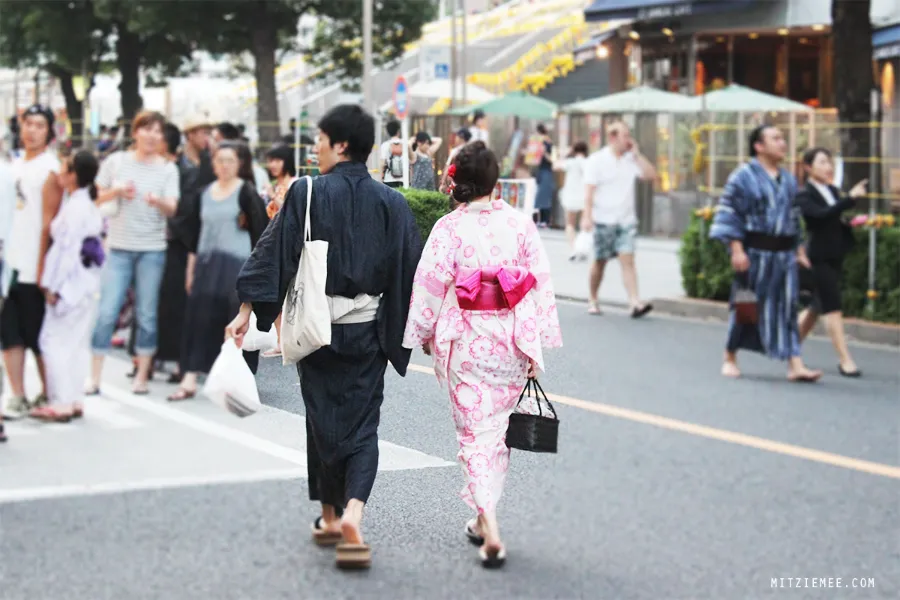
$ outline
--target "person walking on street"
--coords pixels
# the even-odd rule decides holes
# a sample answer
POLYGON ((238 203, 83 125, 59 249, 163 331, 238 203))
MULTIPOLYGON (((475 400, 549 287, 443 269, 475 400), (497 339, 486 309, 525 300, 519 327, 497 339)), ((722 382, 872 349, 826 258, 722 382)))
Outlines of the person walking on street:
POLYGON ((568 157, 555 168, 565 172, 565 179, 560 195, 561 202, 566 214, 566 221, 565 232, 567 241, 570 248, 570 260, 587 260, 587 254, 579 254, 576 244, 576 240, 578 235, 579 215, 584 209, 585 190, 584 173, 588 155, 588 145, 584 142, 577 142, 572 147, 568 157))
POLYGON ((821 372, 808 369, 802 361, 797 310, 799 291, 798 263, 807 268, 811 267, 801 242, 800 215, 794 204, 797 188, 796 181, 790 173, 780 166, 786 156, 787 145, 781 130, 771 125, 760 125, 750 133, 748 144, 751 160, 731 173, 721 196, 710 230, 710 238, 723 243, 729 251, 735 276, 732 286, 732 308, 730 312, 725 355, 721 371, 723 376, 736 378, 742 375, 737 363, 737 352, 741 349, 759 352, 772 358, 788 362, 788 380, 813 383, 821 377, 821 372), (734 298, 741 289, 755 296, 756 316, 737 318, 734 298))
POLYGON ((25 416, 31 409, 46 403, 46 377, 40 353, 39 338, 45 311, 44 295, 39 285, 46 251, 49 245, 50 223, 57 213, 62 201, 62 191, 57 180, 60 164, 56 154, 49 146, 54 137, 54 115, 49 107, 34 104, 24 112, 20 134, 24 153, 12 163, 11 169, 15 180, 15 210, 12 217, 9 237, 6 244, 6 273, 4 277, 7 294, 0 317, 0 342, 12 393, 5 409, 6 417, 17 418, 25 416), (42 393, 29 403, 24 386, 26 349, 31 350, 36 359, 42 382, 42 393))
POLYGON ((421 240, 413 213, 403 195, 372 178, 365 165, 374 143, 375 125, 374 118, 357 105, 337 105, 320 120, 316 150, 322 175, 313 181, 309 213, 307 198, 309 179, 300 180, 290 188, 282 208, 263 235, 241 272, 236 286, 243 306, 225 332, 240 345, 249 325, 251 311, 256 314, 258 330, 269 331, 297 274, 305 233, 305 222, 309 222, 311 239, 328 241, 326 290, 332 314, 331 343, 299 361, 297 367, 306 414, 310 499, 321 502, 321 515, 313 524, 313 539, 320 545, 337 545, 337 565, 342 568, 369 567, 372 558, 362 534, 362 513, 374 484, 378 463, 378 427, 384 394, 384 378, 388 361, 402 377, 406 374, 411 351, 401 347, 414 276, 421 252, 421 240))
POLYGON ((428 239, 416 275, 403 345, 408 348, 421 347, 434 357, 435 372, 441 384, 448 386, 460 449, 458 457, 468 479, 460 496, 478 516, 466 525, 466 535, 480 546, 479 552, 484 567, 502 566, 507 553, 501 539, 496 510, 502 494, 510 456, 505 437, 511 415, 528 379, 544 371, 543 349, 561 347, 562 341, 548 258, 533 220, 501 199, 490 200, 498 178, 499 166, 495 156, 482 142, 473 142, 458 153, 450 172, 459 208, 436 223, 428 239))
POLYGON ((813 305, 800 315, 800 342, 811 332, 820 314, 824 320, 828 334, 839 357, 838 371, 844 377, 859 377, 861 373, 851 355, 845 338, 842 309, 841 284, 844 258, 854 245, 855 241, 850 225, 842 220, 841 214, 855 205, 856 200, 865 196, 867 180, 860 181, 850 191, 849 196, 842 198, 839 190, 833 184, 834 166, 831 154, 826 148, 812 148, 803 154, 803 163, 808 177, 806 185, 797 195, 796 202, 804 217, 809 238, 807 251, 812 267, 806 274, 810 275, 813 292, 813 305))
POLYGON ((628 295, 632 318, 640 318, 652 310, 653 306, 640 300, 635 262, 635 248, 637 229, 635 182, 639 179, 649 182, 657 178, 657 171, 647 158, 642 155, 627 126, 621 122, 611 124, 607 131, 607 145, 589 157, 584 170, 585 192, 582 231, 594 230, 594 262, 591 267, 589 285, 589 314, 601 314, 598 295, 607 262, 616 257, 621 267, 624 286, 628 295))

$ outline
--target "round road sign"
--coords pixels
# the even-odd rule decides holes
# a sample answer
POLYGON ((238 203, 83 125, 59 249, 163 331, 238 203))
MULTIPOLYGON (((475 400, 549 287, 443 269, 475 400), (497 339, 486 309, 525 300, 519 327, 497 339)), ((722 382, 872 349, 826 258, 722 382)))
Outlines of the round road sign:
POLYGON ((409 104, 408 97, 408 85, 406 79, 401 74, 395 81, 393 93, 393 105, 395 114, 398 119, 405 119, 408 113, 409 104))

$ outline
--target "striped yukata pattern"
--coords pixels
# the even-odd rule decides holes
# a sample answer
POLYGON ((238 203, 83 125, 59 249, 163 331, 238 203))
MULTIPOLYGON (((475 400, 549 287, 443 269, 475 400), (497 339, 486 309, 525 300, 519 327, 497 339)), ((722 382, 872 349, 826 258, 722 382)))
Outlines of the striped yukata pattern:
MULTIPOLYGON (((748 279, 749 286, 758 296, 758 322, 756 326, 741 325, 736 322, 734 311, 730 313, 727 343, 728 351, 742 349, 762 353, 774 359, 785 360, 801 354, 798 323, 799 277, 795 250, 776 252, 744 248, 750 260, 748 279)), ((800 216, 794 204, 797 188, 796 182, 792 175, 782 168, 777 181, 771 177, 755 158, 749 163, 741 166, 730 175, 720 200, 710 231, 710 237, 727 245, 734 240, 743 240, 748 231, 775 236, 795 236, 799 246, 801 233, 800 216)), ((732 296, 739 286, 737 280, 732 285, 732 296)))

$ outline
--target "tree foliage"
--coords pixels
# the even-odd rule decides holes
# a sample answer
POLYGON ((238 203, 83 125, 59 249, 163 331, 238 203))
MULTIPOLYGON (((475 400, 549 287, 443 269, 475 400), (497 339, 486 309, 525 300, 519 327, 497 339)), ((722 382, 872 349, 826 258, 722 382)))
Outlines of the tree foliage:
MULTIPOLYGON (((349 89, 358 90, 363 72, 362 24, 363 18, 362 2, 358 0, 333 0, 323 2, 318 13, 325 18, 319 23, 311 47, 304 52, 310 63, 319 69, 321 77, 342 82, 349 89)), ((435 4, 429 0, 407 0, 401 1, 381 0, 374 3, 373 12, 373 62, 375 66, 383 66, 399 59, 403 56, 407 44, 419 39, 423 26, 435 17, 435 4)))
POLYGON ((73 124, 73 135, 80 138, 83 122, 82 105, 75 94, 74 78, 86 73, 89 77, 85 83, 88 90, 93 86, 93 75, 108 68, 110 25, 97 18, 92 0, 73 0, 67 3, 50 0, 34 0, 27 2, 16 0, 0 0, 0 65, 11 68, 39 68, 58 79, 66 102, 66 107, 73 124))

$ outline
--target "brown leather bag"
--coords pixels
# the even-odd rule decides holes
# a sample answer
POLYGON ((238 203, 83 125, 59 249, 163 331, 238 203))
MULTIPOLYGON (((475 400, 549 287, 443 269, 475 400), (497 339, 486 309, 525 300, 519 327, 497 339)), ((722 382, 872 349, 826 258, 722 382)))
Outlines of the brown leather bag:
POLYGON ((747 273, 737 275, 737 287, 733 295, 732 302, 737 323, 743 325, 756 325, 758 322, 758 298, 754 291, 750 289, 747 273))

